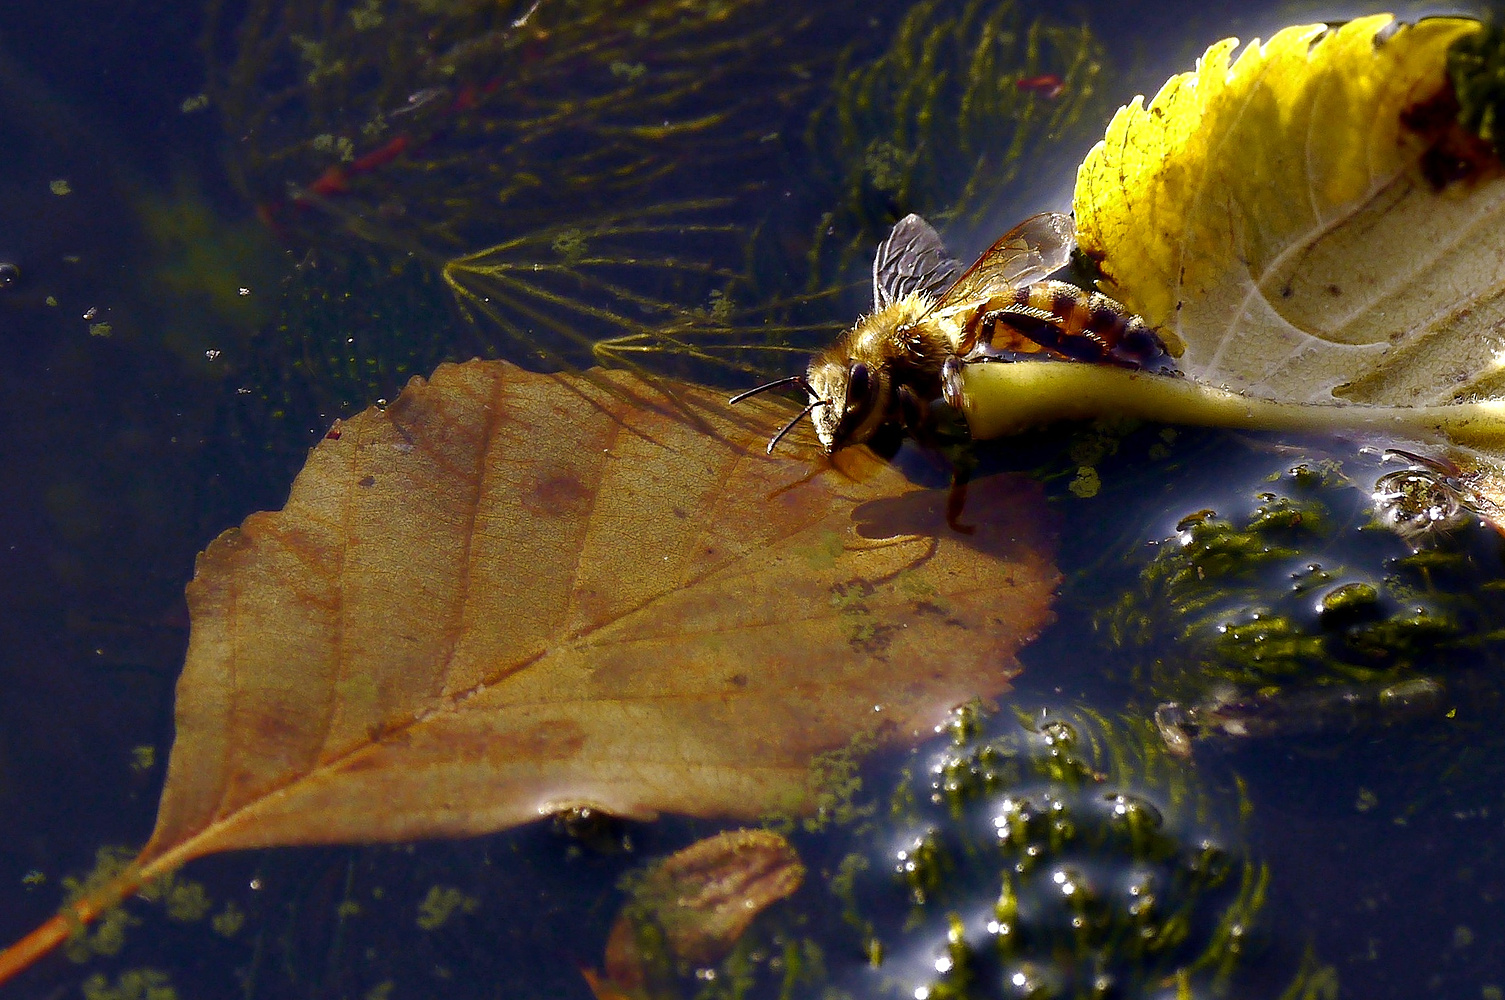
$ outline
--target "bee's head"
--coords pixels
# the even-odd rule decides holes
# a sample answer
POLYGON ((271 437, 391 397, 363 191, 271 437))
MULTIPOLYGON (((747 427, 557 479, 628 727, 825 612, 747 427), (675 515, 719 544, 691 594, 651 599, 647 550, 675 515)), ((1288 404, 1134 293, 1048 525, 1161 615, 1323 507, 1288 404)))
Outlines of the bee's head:
POLYGON ((885 367, 838 356, 820 356, 812 361, 806 376, 812 406, 810 415, 818 438, 826 453, 830 454, 843 447, 866 442, 883 423, 887 415, 890 390, 889 375, 885 367))
POLYGON ((823 450, 829 455, 846 446, 866 442, 885 421, 891 396, 889 372, 885 366, 853 360, 835 352, 813 359, 805 376, 793 376, 766 383, 733 397, 729 402, 735 404, 749 397, 777 387, 792 385, 805 391, 810 403, 771 438, 767 446, 770 455, 779 441, 809 415, 823 450))

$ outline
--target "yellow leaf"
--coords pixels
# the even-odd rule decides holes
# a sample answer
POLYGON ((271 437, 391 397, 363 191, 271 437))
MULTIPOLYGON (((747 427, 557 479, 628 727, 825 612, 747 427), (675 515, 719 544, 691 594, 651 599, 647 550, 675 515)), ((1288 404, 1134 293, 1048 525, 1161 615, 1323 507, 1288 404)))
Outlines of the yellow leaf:
POLYGON ((500 362, 469 362, 414 380, 394 403, 338 424, 310 455, 283 511, 254 514, 202 553, 188 595, 193 627, 176 707, 177 732, 154 834, 132 867, 0 956, 0 982, 145 881, 206 853, 248 847, 469 835, 499 830, 576 806, 644 820, 661 810, 741 818, 812 807, 811 760, 864 734, 890 744, 916 742, 963 700, 1000 694, 1017 669, 1013 654, 1046 621, 1056 580, 1038 486, 1004 476, 977 481, 969 493, 970 534, 947 525, 945 492, 918 490, 863 448, 817 464, 813 447, 766 456, 762 444, 789 417, 787 406, 761 398, 734 411, 708 390, 677 390, 678 406, 631 374, 533 375, 500 362))
POLYGON ((1480 45, 1481 23, 1467 18, 1430 18, 1408 26, 1379 14, 1336 26, 1297 26, 1241 50, 1232 38, 1209 47, 1195 71, 1172 77, 1148 105, 1139 97, 1119 112, 1079 170, 1074 200, 1080 248, 1102 268, 1104 289, 1158 329, 1187 377, 1171 379, 1118 369, 1077 365, 973 365, 963 372, 962 408, 976 437, 1010 433, 1047 420, 1114 414, 1239 428, 1360 431, 1385 443, 1415 441, 1461 469, 1468 508, 1505 527, 1505 170, 1488 138, 1468 130, 1491 122, 1495 41, 1480 45))
POLYGON ((1109 291, 1181 344, 1180 367, 1211 386, 1287 402, 1434 405, 1471 397, 1495 377, 1502 341, 1493 328, 1505 315, 1499 276, 1505 255, 1505 184, 1497 170, 1440 188, 1426 175, 1425 160, 1434 138, 1414 129, 1413 111, 1450 92, 1445 69, 1449 46, 1481 28, 1473 19, 1435 18, 1400 26, 1387 14, 1329 26, 1291 27, 1231 58, 1238 42, 1230 38, 1209 48, 1195 72, 1174 76, 1146 107, 1140 98, 1121 110, 1078 172, 1075 207, 1082 249, 1101 263, 1109 291))

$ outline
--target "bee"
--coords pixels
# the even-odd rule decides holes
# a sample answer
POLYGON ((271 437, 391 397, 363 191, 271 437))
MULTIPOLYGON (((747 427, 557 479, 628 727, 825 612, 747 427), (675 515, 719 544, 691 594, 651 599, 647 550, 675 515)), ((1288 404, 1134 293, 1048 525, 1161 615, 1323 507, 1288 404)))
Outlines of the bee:
POLYGON ((937 232, 919 215, 906 215, 877 248, 873 265, 874 309, 812 359, 805 374, 769 382, 732 398, 731 403, 779 386, 795 386, 808 396, 808 405, 768 442, 768 452, 808 414, 825 453, 868 441, 881 427, 897 425, 913 431, 923 423, 929 402, 943 396, 955 407, 961 403, 961 366, 969 363, 1047 358, 1110 364, 1159 373, 1175 372, 1174 362, 1159 337, 1138 317, 1110 297, 1046 277, 1066 264, 1075 245, 1075 225, 1067 214, 1043 213, 1029 218, 1005 234, 968 269, 949 254, 937 232))

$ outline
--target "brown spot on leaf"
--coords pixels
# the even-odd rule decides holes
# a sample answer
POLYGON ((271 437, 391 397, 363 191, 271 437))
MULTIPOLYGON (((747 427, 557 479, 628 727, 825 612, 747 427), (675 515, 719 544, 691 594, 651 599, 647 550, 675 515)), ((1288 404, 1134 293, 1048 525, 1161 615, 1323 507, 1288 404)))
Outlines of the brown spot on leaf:
POLYGON ((577 476, 567 473, 550 473, 545 475, 524 492, 520 499, 522 506, 533 513, 548 514, 563 516, 577 515, 592 496, 592 492, 577 476))
POLYGON ((1458 119, 1460 107, 1450 79, 1437 94, 1411 106, 1401 113, 1400 119, 1403 126, 1421 138, 1428 146, 1419 159, 1419 169, 1431 187, 1438 192, 1459 184, 1471 185, 1502 175, 1502 164, 1493 144, 1466 128, 1458 119))
POLYGON ((1409 130, 1425 137, 1432 138, 1438 136, 1456 122, 1460 107, 1452 85, 1449 80, 1441 91, 1404 109, 1400 115, 1401 123, 1409 130))

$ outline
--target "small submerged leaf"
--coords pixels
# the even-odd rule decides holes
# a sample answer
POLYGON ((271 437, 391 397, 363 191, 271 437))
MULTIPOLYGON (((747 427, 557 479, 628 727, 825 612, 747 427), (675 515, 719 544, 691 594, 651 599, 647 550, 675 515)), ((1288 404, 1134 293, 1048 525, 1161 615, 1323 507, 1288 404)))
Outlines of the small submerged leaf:
POLYGON ((155 832, 135 864, 112 886, 85 899, 0 957, 1 981, 127 892, 194 857, 235 848, 482 834, 578 806, 645 820, 661 810, 734 818, 811 809, 810 760, 864 733, 889 744, 918 740, 961 701, 1006 690, 1018 648, 1046 622, 1057 577, 1038 486, 1004 476, 972 484, 965 533, 947 526, 945 491, 918 490, 864 449, 842 453, 839 466, 813 466, 813 447, 766 457, 762 445, 788 407, 762 398, 733 411, 708 390, 677 389, 675 402, 634 375, 598 372, 562 377, 530 374, 498 361, 441 366, 430 381, 415 379, 393 404, 338 423, 311 454, 282 511, 255 514, 208 546, 188 591, 193 630, 177 703, 177 731, 155 832))
POLYGON ((739 829, 704 839, 658 862, 633 879, 632 897, 614 922, 606 947, 604 978, 588 973, 586 978, 598 998, 640 994, 656 977, 681 964, 711 966, 723 959, 761 911, 794 893, 804 881, 805 869, 796 851, 783 836, 768 830, 739 829))

